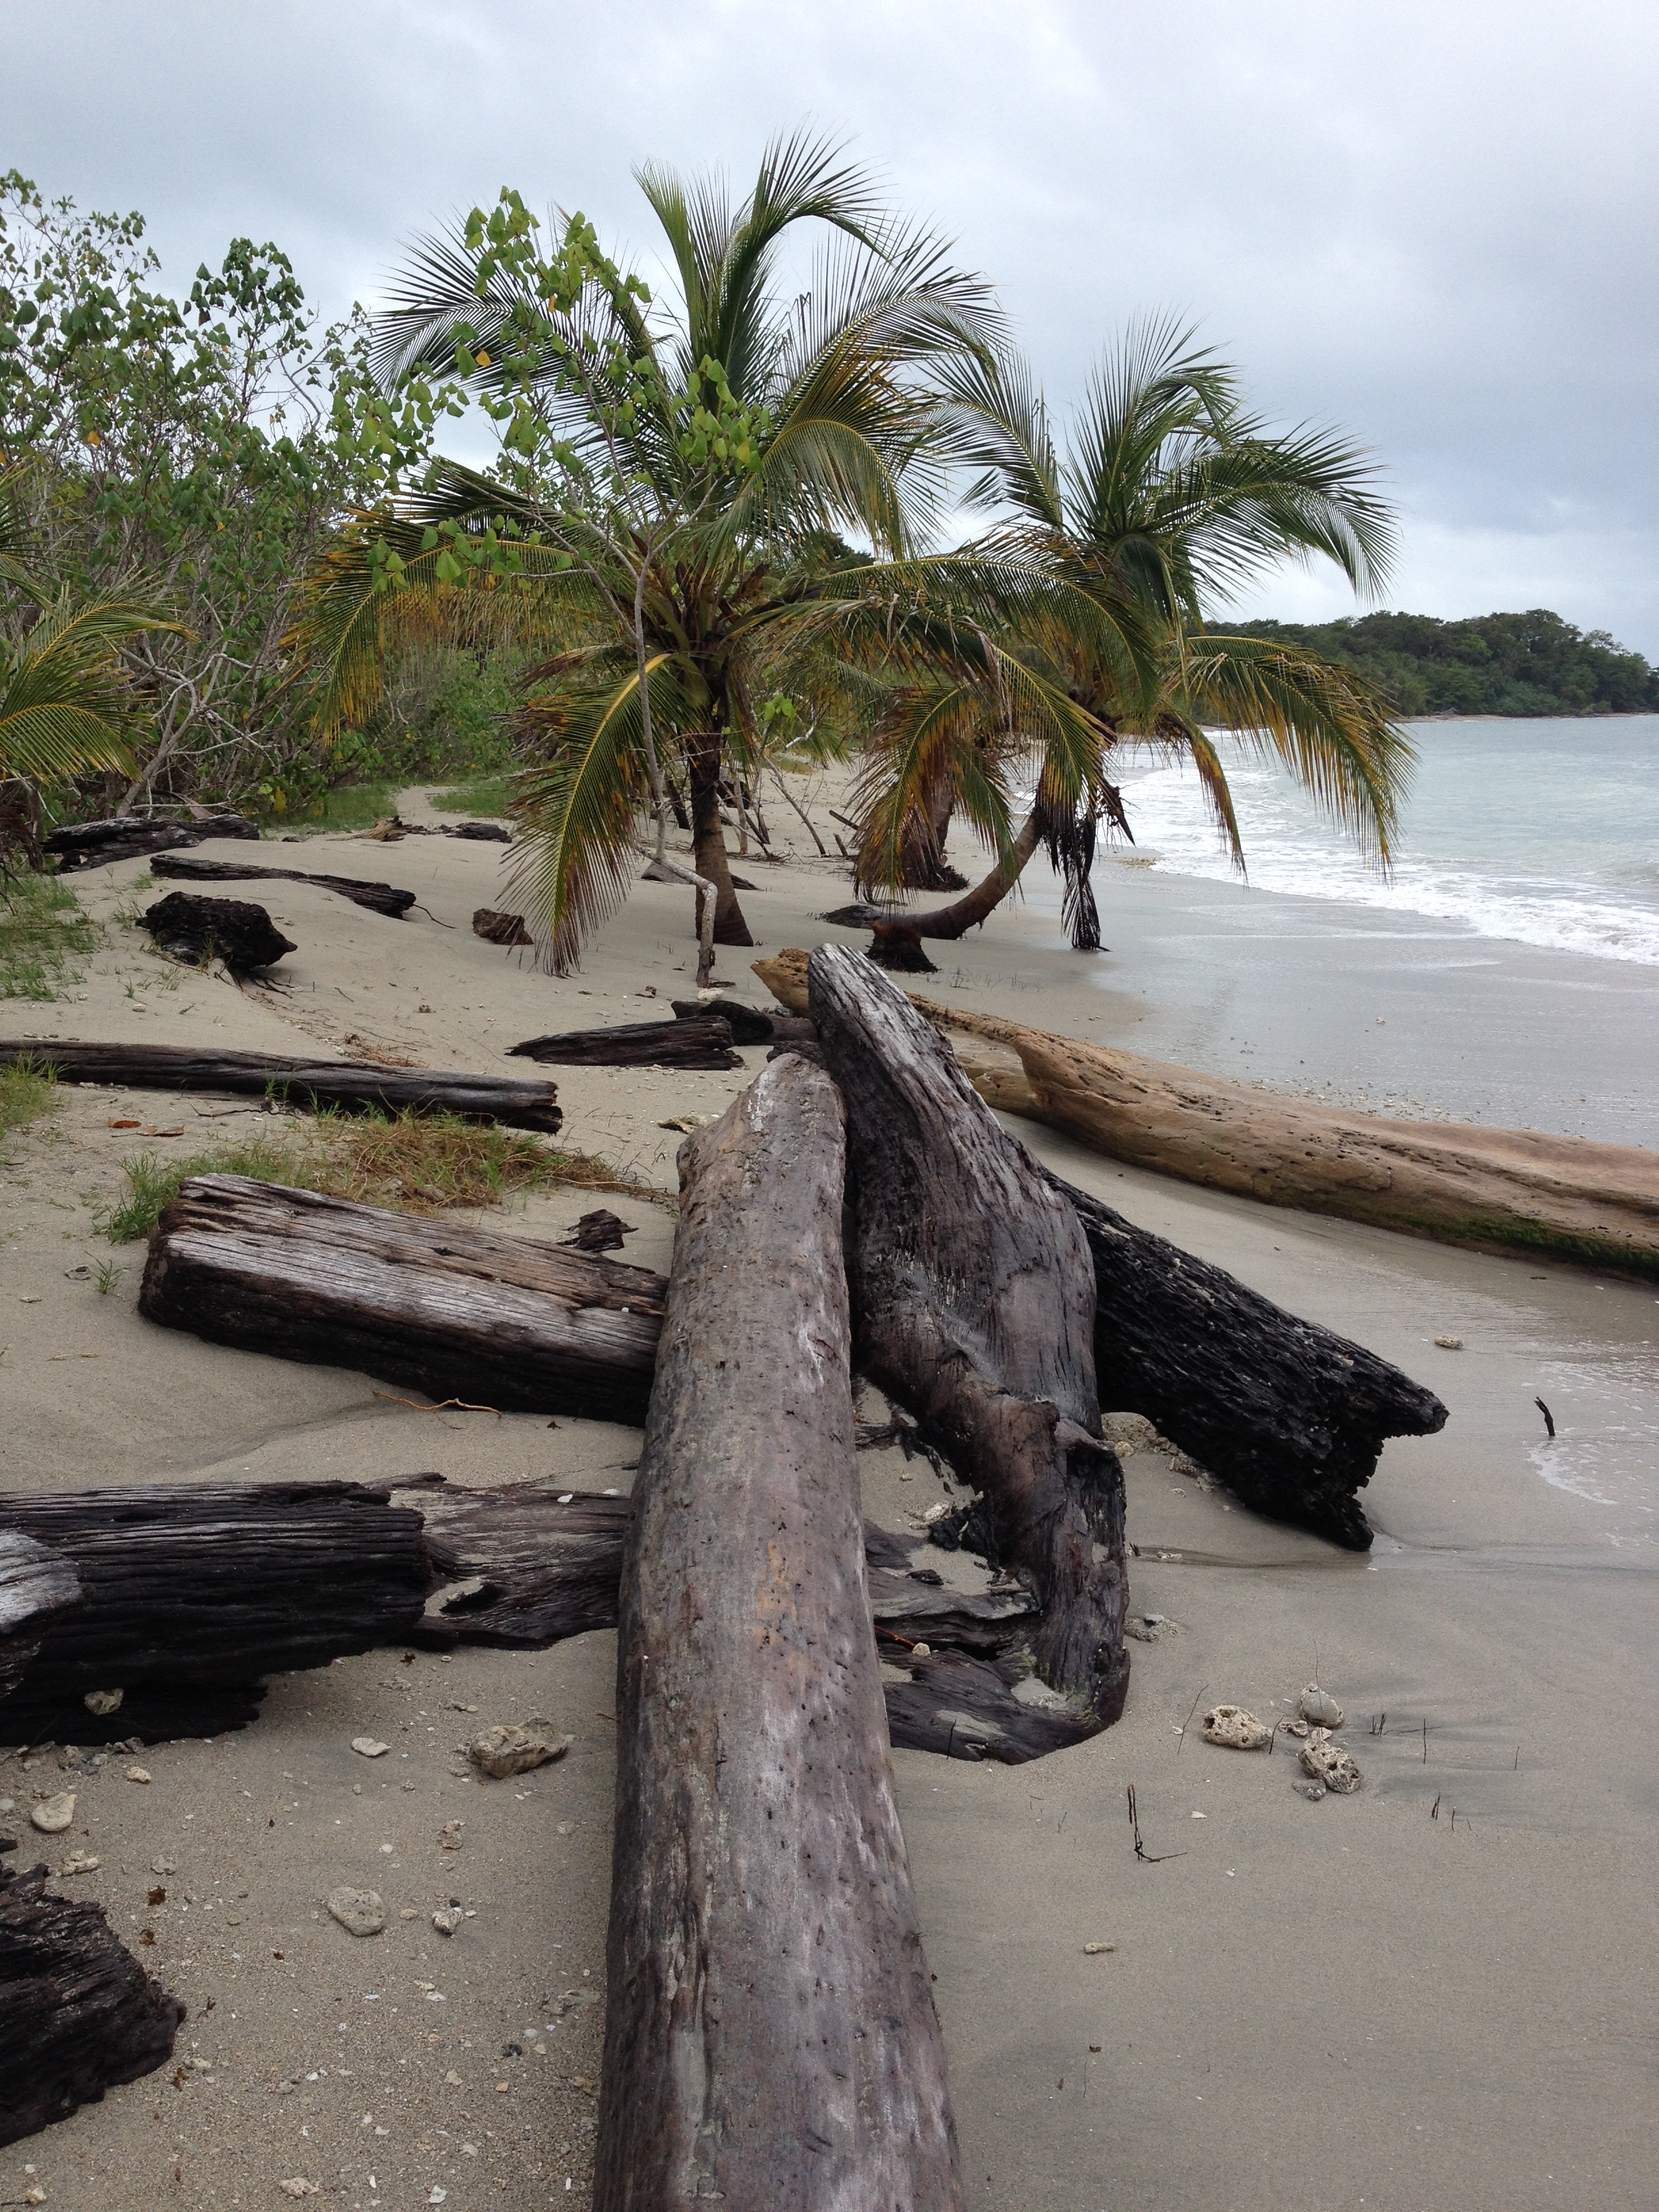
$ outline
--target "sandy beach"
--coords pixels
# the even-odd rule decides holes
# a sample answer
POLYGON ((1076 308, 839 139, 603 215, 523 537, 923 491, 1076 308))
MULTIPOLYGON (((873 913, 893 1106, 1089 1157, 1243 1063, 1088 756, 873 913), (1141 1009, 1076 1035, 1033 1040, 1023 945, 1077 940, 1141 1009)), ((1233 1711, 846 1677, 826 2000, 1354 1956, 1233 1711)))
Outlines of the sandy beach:
MULTIPOLYGON (((1008 1122, 1034 1152, 1131 1217, 1399 1363, 1451 1407, 1443 1435, 1389 1444, 1365 1501, 1378 1540, 1366 1557, 1267 1523, 1152 1451, 1128 1462, 1133 1612, 1168 1616, 1155 1641, 1137 1642, 1124 1720, 1086 1746, 1017 1770, 896 1753, 896 1770, 975 2212, 1475 2207, 1621 2212, 1651 2200, 1656 1766, 1640 1717, 1653 1704, 1659 1304, 1650 1287, 1250 1205, 1119 1168, 1038 1126, 1008 1122), (1284 1718, 1315 1678, 1340 1700, 1365 1787, 1311 1804, 1283 1736, 1272 1757, 1210 1749, 1194 1716, 1220 1701, 1284 1718), (1150 1863, 1136 1860, 1126 1811, 1133 1783, 1150 1863)), ((257 1726, 211 1741, 161 1744, 97 1765, 54 1749, 0 1762, 12 1833, 33 1795, 75 1787, 76 1828, 37 1855, 96 1854, 99 1869, 71 1878, 191 2008, 175 2065, 0 2155, 0 2201, 37 2189, 64 2210, 276 2206, 295 2179, 342 2208, 587 2204, 610 1856, 614 1638, 595 1633, 538 1655, 373 1653, 275 1683, 257 1726), (513 1783, 471 1779, 455 1747, 489 1722, 539 1716, 576 1737, 567 1759, 513 1783), (322 1908, 340 1882, 374 1886, 390 1909, 384 1935, 354 1940, 322 1908), (445 1939, 429 1916, 455 1899, 471 1917, 445 1939), (367 1731, 393 1747, 372 1763, 349 1748, 367 1731)), ((220 1349, 143 1322, 134 1309, 143 1248, 108 1246, 95 1227, 135 1152, 201 1148, 254 1124, 217 1115, 249 1102, 81 1088, 0 1154, 0 1489, 322 1474, 386 1481, 433 1468, 465 1485, 550 1476, 625 1489, 639 1435, 602 1424, 416 1409, 368 1377, 220 1349), (113 1259, 121 1273, 109 1296, 75 1273, 113 1259)), ((301 884, 247 885, 298 945, 271 988, 246 988, 165 964, 128 921, 142 862, 72 879, 105 940, 59 1000, 4 1006, 3 1033, 392 1055, 437 1067, 522 1073, 506 1048, 539 1032, 664 1016, 696 971, 689 891, 641 883, 572 979, 556 980, 471 933, 473 908, 507 905, 501 847, 428 836, 384 845, 332 836, 261 849, 262 862, 390 879, 425 907, 395 923, 301 884)), ((1072 955, 1036 898, 943 955, 929 994, 1066 1034, 1154 1052, 1161 953, 1137 957, 1135 918, 1165 914, 1174 894, 1127 870, 1104 901, 1110 960, 1072 955)), ((728 1073, 556 1069, 568 1143, 672 1190, 677 1115, 717 1113, 765 1058, 728 1073)), ((722 951, 717 970, 738 996, 766 1004, 750 958, 850 933, 813 919, 851 896, 846 876, 779 810, 780 864, 735 860, 758 952, 722 951)), ((867 1510, 899 1527, 941 1494, 924 1465, 866 1454, 867 1510)), ((574 1190, 494 1211, 495 1224, 550 1237, 596 1202, 574 1190)), ((625 1257, 665 1267, 673 1215, 649 1200, 605 1200, 634 1225, 625 1257)), ((405 793, 411 823, 447 820, 405 793)))

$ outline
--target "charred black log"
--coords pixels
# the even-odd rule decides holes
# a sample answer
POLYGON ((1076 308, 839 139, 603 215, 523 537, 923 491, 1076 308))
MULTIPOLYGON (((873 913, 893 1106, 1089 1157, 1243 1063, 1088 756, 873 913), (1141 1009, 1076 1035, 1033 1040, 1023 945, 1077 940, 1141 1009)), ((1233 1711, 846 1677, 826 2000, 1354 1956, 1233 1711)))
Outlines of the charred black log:
POLYGON ((810 1020, 763 1009, 757 1009, 732 1000, 720 998, 705 1000, 671 1001, 677 1019, 684 1021, 723 1018, 731 1025, 733 1043, 740 1047, 789 1041, 811 1041, 816 1033, 810 1020))
POLYGON ((256 823, 239 814, 225 813, 186 822, 138 817, 122 817, 62 826, 42 840, 44 851, 58 858, 64 873, 194 845, 208 838, 230 838, 257 841, 261 834, 256 823))
POLYGON ((733 1034, 731 1024, 721 1017, 700 1016, 696 1018, 616 1026, 603 1029, 560 1033, 533 1038, 509 1048, 509 1056, 522 1056, 546 1065, 624 1066, 658 1066, 710 1070, 740 1067, 743 1064, 732 1048, 733 1034))
POLYGON ((266 908, 253 902, 175 891, 149 907, 143 920, 160 951, 171 958, 204 967, 218 957, 233 974, 253 973, 273 966, 298 946, 276 929, 266 908))
POLYGON ((1370 1480, 1387 1437, 1435 1433, 1444 1425, 1448 1410, 1431 1392, 1366 1348, 1289 1314, 1222 1270, 1186 1254, 1054 1176, 1048 1181, 1073 1204, 1088 1241, 1097 1282, 1095 1360, 1101 1401, 1113 1409, 1139 1413, 1260 1514, 1304 1526, 1348 1549, 1368 1549, 1372 1534, 1355 1493, 1370 1480))
POLYGON ((84 2105, 100 2100, 108 2087, 142 2078, 170 2057, 186 2007, 146 1974, 110 1929, 102 1905, 49 1895, 46 1866, 11 1870, 0 1864, 0 2144, 10 2143, 69 2117, 84 2105))
POLYGON ((152 863, 152 873, 166 878, 200 882, 221 882, 250 880, 282 880, 312 884, 336 894, 364 908, 398 920, 416 902, 416 894, 382 882, 208 859, 191 853, 168 852, 159 854, 152 863))

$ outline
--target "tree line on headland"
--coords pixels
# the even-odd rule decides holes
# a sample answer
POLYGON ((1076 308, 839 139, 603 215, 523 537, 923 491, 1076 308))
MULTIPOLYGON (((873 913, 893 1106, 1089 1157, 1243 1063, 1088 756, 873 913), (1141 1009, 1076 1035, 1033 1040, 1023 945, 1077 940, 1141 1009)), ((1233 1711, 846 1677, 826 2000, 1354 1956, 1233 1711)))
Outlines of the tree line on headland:
POLYGON ((1133 835, 1113 763, 1133 747, 1192 759, 1222 841, 1242 854, 1217 729, 1283 763, 1364 851, 1386 861, 1412 749, 1400 717, 1423 707, 1353 656, 1370 617, 1336 635, 1213 623, 1209 613, 1280 561, 1318 557, 1372 599, 1387 577, 1395 532, 1370 456, 1335 430, 1274 431, 1247 400, 1238 371, 1170 321, 1140 323, 1108 347, 1068 422, 1057 423, 985 277, 956 266, 939 236, 891 213, 837 149, 799 133, 768 148, 748 194, 647 165, 637 173, 671 274, 660 300, 577 213, 538 222, 513 190, 410 250, 384 313, 320 326, 281 251, 240 239, 179 298, 161 289, 140 216, 86 216, 15 173, 0 179, 0 816, 129 812, 210 799, 297 822, 325 817, 337 785, 510 768, 520 901, 550 963, 563 971, 632 881, 638 844, 687 830, 702 927, 728 945, 750 941, 726 856, 723 821, 757 817, 760 789, 830 760, 852 766, 857 888, 884 913, 914 890, 966 895, 905 922, 907 939, 960 937, 1008 896, 1040 846, 1064 879, 1074 943, 1098 943, 1088 874, 1097 836, 1133 835), (463 416, 494 430, 495 458, 483 470, 447 458, 441 435, 463 416), (988 848, 990 872, 970 890, 944 857, 953 825, 988 848), (806 287, 781 258, 798 234, 818 248, 806 287), (954 547, 938 543, 953 514, 976 526, 954 547))
POLYGON ((1264 641, 1279 639, 1352 667, 1407 717, 1453 716, 1550 717, 1659 712, 1659 670, 1601 629, 1585 633, 1549 610, 1534 610, 1455 620, 1383 611, 1311 626, 1262 620, 1237 627, 1264 641))

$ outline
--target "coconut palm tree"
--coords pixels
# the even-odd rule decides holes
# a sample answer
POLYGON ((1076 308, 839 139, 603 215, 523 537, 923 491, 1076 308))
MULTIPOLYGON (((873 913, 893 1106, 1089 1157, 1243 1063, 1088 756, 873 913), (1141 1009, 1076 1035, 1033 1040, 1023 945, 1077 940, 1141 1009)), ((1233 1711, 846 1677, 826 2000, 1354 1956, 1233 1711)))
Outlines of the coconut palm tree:
POLYGON ((1216 823, 1242 870, 1243 851, 1224 769, 1210 732, 1221 728, 1287 768, 1378 863, 1387 865, 1413 751, 1386 702, 1351 672, 1310 652, 1214 630, 1206 608, 1278 560, 1331 560, 1358 591, 1374 588, 1387 568, 1392 526, 1367 456, 1338 434, 1317 429, 1274 436, 1244 406, 1237 374, 1169 322, 1136 327, 1089 384, 1067 452, 1057 453, 1041 393, 1006 357, 954 363, 948 373, 957 431, 983 471, 972 496, 1004 514, 973 556, 1048 579, 1054 591, 1029 595, 1018 620, 997 639, 958 635, 952 663, 896 692, 868 752, 860 793, 860 882, 869 891, 898 889, 943 849, 942 825, 960 811, 997 850, 994 866, 959 900, 927 915, 892 911, 878 929, 876 951, 892 964, 926 966, 921 938, 954 939, 982 921, 1011 891, 1041 843, 1066 877, 1067 915, 1079 946, 1099 944, 1089 874, 1098 821, 1129 835, 1129 823, 1109 772, 1114 755, 1129 743, 1192 760, 1216 823), (1030 723, 1009 693, 994 647, 1013 657, 1080 710, 1061 733, 1030 723), (1138 622, 1152 644, 1152 669, 1098 653, 1094 629, 1074 618, 1084 605, 1111 616, 1120 634, 1138 622), (1018 827, 1016 798, 1033 793, 1018 827))
POLYGON ((179 628, 139 587, 124 595, 81 599, 67 585, 53 589, 31 565, 34 548, 26 512, 27 469, 16 464, 0 471, 0 594, 4 598, 6 619, 0 628, 0 781, 61 781, 88 770, 131 771, 131 738, 142 707, 124 672, 117 647, 142 630, 179 628))
MULTIPOLYGON (((378 330, 378 369, 391 394, 457 368, 463 385, 513 424, 501 467, 488 476, 447 465, 390 514, 365 518, 318 572, 305 637, 325 669, 326 714, 360 712, 372 701, 383 654, 409 626, 446 621, 544 644, 526 714, 544 756, 521 780, 515 807, 526 839, 518 887, 560 970, 626 891, 631 839, 647 805, 662 817, 665 755, 684 766, 697 872, 715 885, 717 941, 751 942, 731 881, 720 821, 721 776, 731 747, 758 754, 757 714, 793 655, 838 639, 848 653, 884 652, 927 564, 922 545, 939 512, 957 416, 940 412, 937 371, 991 358, 1002 332, 985 282, 953 268, 939 240, 882 211, 869 179, 824 143, 798 134, 769 148, 751 191, 735 205, 719 179, 690 181, 652 166, 636 173, 663 236, 677 290, 664 308, 587 245, 574 297, 542 297, 550 264, 514 258, 513 228, 475 222, 419 246, 378 330), (823 234, 808 289, 785 285, 779 257, 799 225, 823 234), (511 556, 483 560, 484 539, 511 556)), ((580 217, 563 223, 557 267, 567 270, 580 217)))

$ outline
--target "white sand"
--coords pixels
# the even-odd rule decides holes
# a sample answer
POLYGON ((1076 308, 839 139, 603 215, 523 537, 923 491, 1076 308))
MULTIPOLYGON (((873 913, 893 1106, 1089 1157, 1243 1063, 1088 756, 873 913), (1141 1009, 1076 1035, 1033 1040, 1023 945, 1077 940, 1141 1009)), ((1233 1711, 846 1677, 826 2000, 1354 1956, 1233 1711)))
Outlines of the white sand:
MULTIPOLYGON (((1145 1454, 1129 1465, 1133 1608, 1173 1615, 1179 1632, 1139 1645, 1124 1722, 1075 1752, 1014 1771, 899 1754, 898 1785, 948 2045, 971 2203, 1046 2212, 1118 2208, 1633 2208, 1651 2197, 1654 1811, 1651 1464, 1657 1304, 1648 1289, 1253 1206, 1117 1169, 1040 1128, 1018 1127, 1035 1151, 1132 1216, 1405 1364, 1453 1408, 1443 1437, 1391 1444, 1367 1500, 1380 1540, 1368 1559, 1273 1527, 1145 1454), (1304 1801, 1285 1738, 1273 1758, 1207 1749, 1188 1713, 1226 1700, 1278 1717, 1315 1671, 1343 1703, 1367 1785, 1355 1798, 1304 1801), (1123 1790, 1133 1782, 1148 1853, 1133 1859, 1123 1790), (1550 1453, 1532 1399, 1541 1391, 1563 1431, 1550 1453)), ((143 1753, 150 1785, 125 1782, 123 1757, 80 1778, 76 1830, 38 1855, 97 1852, 100 1869, 73 1879, 191 2007, 179 2051, 213 2062, 177 2085, 169 2069, 0 2156, 0 2194, 78 2208, 270 2206, 301 2175, 343 2207, 586 2205, 601 2007, 563 1996, 601 1984, 610 1838, 612 1638, 594 1634, 539 1656, 376 1654, 276 1683, 252 1730, 143 1753), (453 1747, 489 1720, 542 1713, 577 1738, 568 1759, 514 1784, 467 1779, 453 1747), (346 1881, 379 1887, 392 1913, 385 1935, 356 1941, 321 1913, 324 1893, 346 1881), (477 1915, 450 1941, 428 1919, 453 1895, 477 1915), (365 1730, 393 1746, 372 1765, 348 1747, 365 1730), (439 1826, 459 1817, 465 1848, 441 1851, 439 1826)), ((82 1090, 5 1151, 0 1174, 0 1488, 304 1474, 382 1479, 435 1467, 464 1483, 549 1474, 625 1487, 638 1434, 604 1425, 415 1411, 379 1396, 370 1379, 220 1350, 138 1320, 139 1247, 108 1248, 93 1225, 135 1150, 200 1146, 254 1123, 207 1116, 247 1102, 82 1090), (113 1258, 123 1273, 111 1296, 64 1272, 113 1258), (111 1131, 129 1113, 183 1139, 111 1131)), ((434 837, 264 846, 260 861, 388 878, 431 908, 396 924, 299 884, 247 885, 300 942, 279 993, 179 973, 118 925, 64 1001, 4 1006, 3 1033, 390 1052, 440 1067, 520 1069, 504 1048, 538 1031, 664 1016, 694 973, 689 893, 641 884, 576 978, 557 982, 470 933, 472 908, 504 905, 500 848, 434 837)), ((930 989, 1066 1033, 1133 1042, 1134 961, 1079 961, 1039 915, 1011 912, 951 959, 930 989)), ((556 1070, 569 1142, 672 1185, 672 1114, 717 1112, 746 1075, 556 1070)), ((787 868, 738 860, 750 920, 767 951, 834 936, 811 917, 851 896, 843 867, 799 857, 787 868)), ((897 1525, 937 1491, 891 1451, 866 1459, 871 1510, 897 1525)), ((637 1228, 626 1256, 666 1265, 671 1214, 608 1199, 637 1228)), ((63 1785, 56 1753, 0 1765, 0 1793, 19 1799, 63 1785)), ((107 919, 144 871, 133 862, 75 879, 88 909, 107 919)), ((544 1236, 596 1202, 577 1192, 513 1210, 544 1236)), ((757 1004, 766 998, 735 950, 718 970, 757 1004)))

